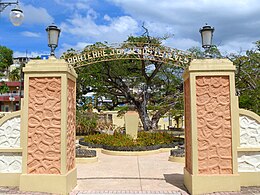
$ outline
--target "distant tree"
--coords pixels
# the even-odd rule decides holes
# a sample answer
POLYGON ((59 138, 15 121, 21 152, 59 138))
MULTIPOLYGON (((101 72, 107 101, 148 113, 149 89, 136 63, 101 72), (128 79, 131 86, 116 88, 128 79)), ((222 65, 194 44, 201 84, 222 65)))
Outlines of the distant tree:
POLYGON ((256 49, 254 50, 249 50, 243 55, 238 55, 232 54, 228 56, 231 61, 233 61, 233 62, 236 67, 236 86, 237 94, 239 97, 239 106, 240 108, 244 108, 252 111, 260 115, 260 41, 255 42, 256 49))
POLYGON ((199 47, 192 47, 187 50, 188 51, 192 53, 193 55, 194 56, 199 59, 204 58, 205 58, 207 54, 208 55, 213 58, 221 58, 223 57, 221 53, 217 47, 216 45, 211 45, 213 46, 206 51, 201 51, 203 50, 199 47))
POLYGON ((16 68, 10 72, 8 76, 10 81, 20 81, 20 73, 21 69, 20 68, 16 68))
POLYGON ((10 49, 4 46, 0 46, 0 76, 4 76, 4 72, 7 72, 10 65, 13 64, 13 51, 10 49))
POLYGON ((204 57, 204 53, 201 49, 200 47, 195 46, 190 48, 186 51, 188 51, 191 52, 193 56, 196 56, 196 58, 200 58, 199 59, 204 57))
POLYGON ((9 91, 9 87, 7 86, 5 82, 2 81, 0 84, 0 94, 7 93, 9 91))

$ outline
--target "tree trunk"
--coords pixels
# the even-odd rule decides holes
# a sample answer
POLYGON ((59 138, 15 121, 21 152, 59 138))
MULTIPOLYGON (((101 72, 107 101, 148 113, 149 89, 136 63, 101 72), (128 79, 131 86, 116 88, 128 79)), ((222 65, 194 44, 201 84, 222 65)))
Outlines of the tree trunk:
POLYGON ((146 107, 146 101, 141 101, 143 102, 135 102, 136 109, 138 113, 142 123, 143 127, 145 131, 148 131, 152 129, 152 123, 149 117, 146 107))
POLYGON ((158 129, 158 124, 161 117, 162 116, 157 115, 156 117, 152 117, 152 122, 151 120, 152 124, 152 128, 154 129, 158 129))
POLYGON ((170 110, 170 107, 165 107, 167 108, 163 108, 159 110, 153 115, 151 121, 153 130, 154 129, 158 129, 158 124, 161 117, 170 110))

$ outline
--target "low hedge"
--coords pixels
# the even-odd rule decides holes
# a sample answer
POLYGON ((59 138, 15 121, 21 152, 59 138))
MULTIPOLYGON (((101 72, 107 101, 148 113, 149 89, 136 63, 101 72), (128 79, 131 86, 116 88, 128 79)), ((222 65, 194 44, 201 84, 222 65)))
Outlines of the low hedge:
POLYGON ((173 135, 169 134, 166 132, 152 133, 148 132, 139 132, 138 134, 138 138, 135 140, 130 137, 130 136, 116 132, 114 135, 100 134, 86 136, 82 139, 80 139, 79 144, 87 146, 91 148, 103 148, 108 150, 125 151, 138 151, 153 150, 161 148, 169 148, 174 147, 178 145, 182 145, 184 141, 184 139, 179 137, 174 137, 173 135))

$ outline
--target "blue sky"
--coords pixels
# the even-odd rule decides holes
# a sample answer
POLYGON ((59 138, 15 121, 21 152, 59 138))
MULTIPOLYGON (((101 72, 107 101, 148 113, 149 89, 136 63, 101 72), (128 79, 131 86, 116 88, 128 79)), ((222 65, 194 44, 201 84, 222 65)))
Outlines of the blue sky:
POLYGON ((170 39, 166 40, 164 44, 168 46, 180 49, 185 50, 193 46, 201 46, 199 30, 206 22, 215 27, 214 38, 214 43, 220 48, 223 53, 228 53, 233 52, 238 53, 254 47, 253 42, 260 40, 260 0, 159 0, 58 0, 20 0, 20 6, 24 12, 25 19, 22 25, 18 27, 13 26, 9 20, 8 16, 12 7, 6 8, 2 13, 0 19, 0 45, 6 46, 14 51, 14 57, 25 56, 26 50, 28 56, 35 56, 43 54, 48 54, 46 27, 54 22, 60 27, 62 32, 60 37, 59 46, 56 52, 58 56, 69 48, 82 49, 88 44, 94 43, 98 41, 113 43, 119 43, 127 39, 128 35, 141 35, 145 31, 141 28, 143 21, 149 30, 151 36, 162 36, 166 34, 175 34, 170 39))

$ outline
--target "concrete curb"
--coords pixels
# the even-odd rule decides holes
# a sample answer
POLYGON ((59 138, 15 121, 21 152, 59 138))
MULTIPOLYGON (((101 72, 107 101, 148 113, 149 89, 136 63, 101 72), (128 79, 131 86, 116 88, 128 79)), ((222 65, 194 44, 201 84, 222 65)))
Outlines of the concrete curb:
POLYGON ((122 156, 141 156, 153 154, 157 154, 163 152, 168 152, 173 148, 161 148, 161 149, 146 151, 115 151, 103 149, 102 148, 101 153, 109 155, 122 156))
POLYGON ((78 164, 93 163, 98 161, 98 157, 97 156, 95 157, 81 158, 76 158, 76 163, 78 164))
POLYGON ((185 163, 185 157, 180 157, 170 156, 168 160, 168 161, 173 162, 181 163, 185 163))

